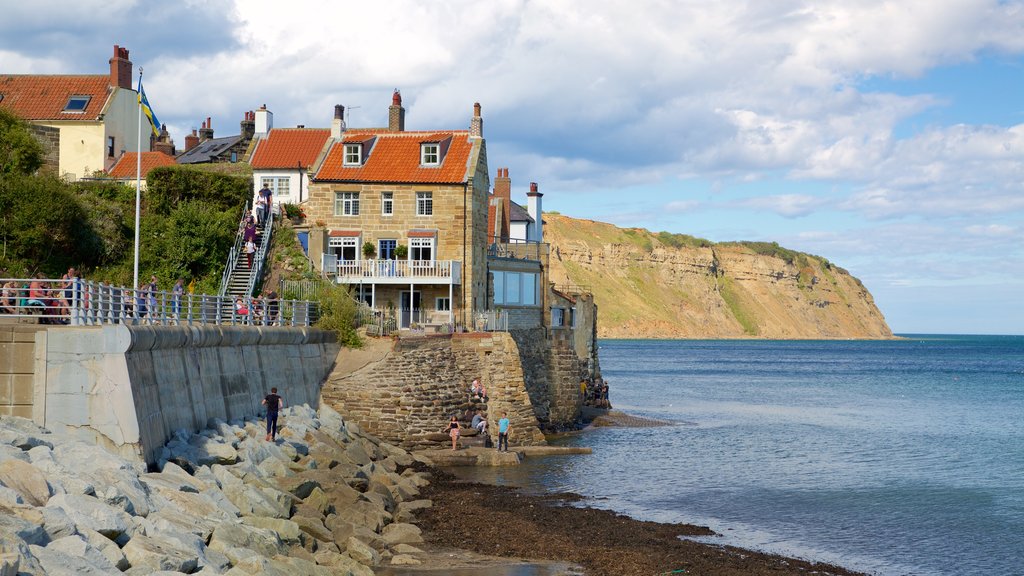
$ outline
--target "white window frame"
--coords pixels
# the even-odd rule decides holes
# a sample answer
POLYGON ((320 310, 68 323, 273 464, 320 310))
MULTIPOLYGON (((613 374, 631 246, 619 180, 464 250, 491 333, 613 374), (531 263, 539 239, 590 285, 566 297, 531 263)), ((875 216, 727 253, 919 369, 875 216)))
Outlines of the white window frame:
POLYGON ((436 166, 440 164, 440 143, 421 143, 421 165, 426 166, 436 166))
POLYGON ((346 236, 342 237, 330 237, 328 240, 328 247, 331 253, 335 253, 339 248, 341 252, 337 257, 337 262, 340 264, 344 262, 354 262, 359 260, 361 255, 359 248, 359 237, 351 236, 346 236), (347 249, 351 250, 354 257, 352 260, 342 258, 343 253, 347 249))
POLYGON ((432 261, 436 260, 435 238, 431 237, 415 237, 413 238, 409 238, 408 257, 409 260, 424 261, 432 261), (412 256, 418 251, 422 253, 422 249, 429 249, 431 258, 427 259, 419 258, 418 260, 412 256))
POLYGON ((394 192, 381 192, 381 214, 384 216, 392 216, 394 213, 394 192))
POLYGON ((435 311, 444 311, 446 312, 451 311, 451 299, 446 296, 442 297, 435 297, 435 311))
POLYGON ((359 216, 359 192, 347 192, 344 191, 335 193, 334 216, 359 216))
POLYGON ((433 201, 432 192, 428 191, 423 191, 419 192, 416 192, 416 216, 433 216, 433 201))
POLYGON ((362 166, 362 143, 345 143, 343 150, 343 166, 362 166))
POLYGON ((537 273, 530 272, 495 271, 493 275, 494 305, 537 306, 538 302, 537 291, 539 278, 537 273))
POLYGON ((270 189, 274 197, 278 198, 283 197, 290 197, 290 184, 291 178, 287 176, 281 177, 274 177, 269 176, 260 178, 261 186, 270 189))

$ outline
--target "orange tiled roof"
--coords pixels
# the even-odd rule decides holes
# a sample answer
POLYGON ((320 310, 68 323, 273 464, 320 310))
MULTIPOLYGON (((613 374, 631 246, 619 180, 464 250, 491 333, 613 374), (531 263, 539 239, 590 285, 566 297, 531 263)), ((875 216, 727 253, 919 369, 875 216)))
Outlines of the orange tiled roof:
POLYGON ((310 166, 315 162, 330 134, 330 129, 296 128, 285 129, 273 128, 266 138, 260 141, 250 163, 254 169, 296 168, 299 163, 305 168, 310 166))
MULTIPOLYGON (((114 178, 135 178, 137 169, 137 152, 125 152, 109 171, 109 175, 114 178)), ((162 152, 143 152, 141 163, 141 174, 143 178, 154 168, 162 166, 176 165, 176 161, 173 157, 162 152)))
POLYGON ((468 131, 402 132, 364 130, 349 130, 344 134, 342 142, 333 145, 315 178, 320 181, 380 182, 409 183, 464 183, 470 169, 467 164, 473 145, 468 131), (376 137, 365 163, 361 166, 343 166, 343 143, 347 141, 365 142, 370 135, 376 137), (439 166, 423 167, 420 163, 420 143, 441 141, 451 138, 447 152, 439 166))
POLYGON ((0 106, 9 109, 25 120, 98 120, 112 91, 108 75, 0 75, 0 106), (70 96, 89 96, 90 100, 84 110, 77 112, 63 112, 70 96))

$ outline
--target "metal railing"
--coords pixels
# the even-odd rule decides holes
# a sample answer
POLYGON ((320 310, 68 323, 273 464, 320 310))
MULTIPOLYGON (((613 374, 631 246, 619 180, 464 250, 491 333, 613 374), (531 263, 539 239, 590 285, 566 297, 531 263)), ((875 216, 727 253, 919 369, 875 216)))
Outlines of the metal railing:
POLYGON ((492 237, 491 236, 487 255, 490 257, 535 260, 540 261, 547 254, 548 246, 546 243, 516 239, 492 237))
POLYGON ((236 236, 234 244, 230 250, 220 283, 219 296, 224 297, 227 293, 231 276, 237 264, 238 259, 242 252, 244 229, 249 211, 249 204, 248 200, 243 207, 243 211, 238 231, 236 232, 236 236))
POLYGON ((42 279, 0 279, 0 319, 9 318, 33 320, 43 324, 97 325, 106 324, 209 325, 309 326, 317 320, 319 311, 317 304, 309 301, 280 299, 270 300, 248 297, 228 297, 125 288, 81 279, 64 280, 42 279))
POLYGON ((363 260, 338 260, 332 270, 324 270, 329 274, 335 275, 340 282, 347 283, 399 278, 411 280, 424 279, 442 279, 454 281, 458 281, 461 262, 452 260, 393 260, 365 259, 363 260))
POLYGON ((268 248, 272 235, 273 224, 275 219, 270 211, 268 211, 269 216, 266 220, 261 236, 260 246, 254 256, 253 269, 248 281, 245 294, 250 295, 254 294, 255 287, 258 280, 262 275, 263 265, 268 248))
POLYGON ((508 332, 508 314, 501 311, 490 310, 478 313, 475 317, 475 325, 474 327, 476 331, 502 332, 508 332))

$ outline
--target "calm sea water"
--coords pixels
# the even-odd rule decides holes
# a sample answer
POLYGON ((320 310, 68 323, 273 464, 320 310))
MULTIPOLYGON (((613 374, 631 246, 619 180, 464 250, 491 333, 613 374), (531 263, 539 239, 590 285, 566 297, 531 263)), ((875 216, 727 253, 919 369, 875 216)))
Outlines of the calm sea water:
POLYGON ((594 455, 529 460, 522 468, 483 471, 486 480, 584 494, 589 504, 656 521, 706 524, 722 535, 710 540, 833 563, 881 575, 1024 575, 1024 337, 909 336, 899 341, 601 341, 600 358, 616 409, 673 422, 669 428, 601 429, 564 440, 567 444, 592 446, 594 455))

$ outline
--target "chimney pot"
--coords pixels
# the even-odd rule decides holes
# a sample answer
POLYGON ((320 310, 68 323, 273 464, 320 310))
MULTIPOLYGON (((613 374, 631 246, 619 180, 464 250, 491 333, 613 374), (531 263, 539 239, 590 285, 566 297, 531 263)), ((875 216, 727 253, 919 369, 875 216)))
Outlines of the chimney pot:
POLYGON ((344 106, 339 104, 334 106, 334 119, 344 120, 344 106))
POLYGON ((530 182, 530 192, 535 194, 538 193, 538 184, 534 182, 530 182))

